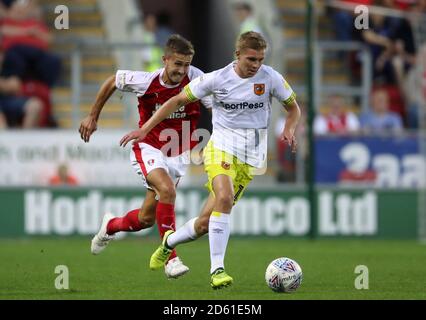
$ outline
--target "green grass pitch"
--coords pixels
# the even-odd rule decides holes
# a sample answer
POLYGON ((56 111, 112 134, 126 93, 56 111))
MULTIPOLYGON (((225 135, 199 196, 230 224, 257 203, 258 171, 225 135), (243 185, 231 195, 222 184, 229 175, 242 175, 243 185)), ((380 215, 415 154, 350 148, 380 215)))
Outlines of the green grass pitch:
POLYGON ((241 300, 340 299, 426 299, 425 285, 426 247, 414 241, 360 240, 332 239, 311 241, 306 239, 282 238, 245 238, 231 237, 225 262, 228 273, 234 277, 233 287, 215 291, 209 286, 209 252, 207 238, 180 246, 178 253, 191 270, 183 278, 176 280, 166 280, 163 270, 152 272, 148 267, 150 255, 158 244, 158 240, 143 238, 129 237, 124 240, 111 242, 107 249, 98 256, 90 255, 90 238, 31 238, 24 240, 0 240, 0 299, 114 299, 211 300, 241 300), (291 257, 301 265, 304 277, 301 287, 293 294, 274 293, 265 285, 264 274, 269 261, 281 256, 291 257), (69 290, 59 290, 55 288, 55 269, 56 265, 67 265, 69 272, 69 290), (354 285, 357 275, 354 268, 358 265, 368 266, 369 290, 357 290, 354 285))

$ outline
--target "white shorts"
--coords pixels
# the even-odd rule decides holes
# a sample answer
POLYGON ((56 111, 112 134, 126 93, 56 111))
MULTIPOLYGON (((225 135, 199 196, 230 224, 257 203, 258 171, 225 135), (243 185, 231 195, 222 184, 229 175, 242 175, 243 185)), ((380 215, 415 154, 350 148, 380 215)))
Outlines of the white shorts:
POLYGON ((190 154, 189 151, 185 152, 178 156, 174 157, 167 157, 159 150, 145 143, 134 144, 130 155, 130 159, 132 166, 136 172, 141 178, 144 186, 148 189, 153 190, 149 185, 146 179, 147 175, 153 170, 159 168, 163 168, 167 172, 177 186, 180 177, 184 176, 189 165, 190 154))

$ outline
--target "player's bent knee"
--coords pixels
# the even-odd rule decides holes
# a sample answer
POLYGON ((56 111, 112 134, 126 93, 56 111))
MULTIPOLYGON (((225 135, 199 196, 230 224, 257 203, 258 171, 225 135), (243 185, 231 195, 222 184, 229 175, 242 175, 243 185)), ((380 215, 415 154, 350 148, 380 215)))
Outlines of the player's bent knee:
POLYGON ((158 186, 158 190, 160 195, 160 200, 166 201, 174 201, 174 200, 176 197, 176 191, 174 185, 165 184, 158 186))
POLYGON ((223 192, 219 192, 221 193, 216 194, 216 203, 220 205, 222 207, 229 209, 231 209, 233 205, 234 199, 232 194, 227 194, 223 192))

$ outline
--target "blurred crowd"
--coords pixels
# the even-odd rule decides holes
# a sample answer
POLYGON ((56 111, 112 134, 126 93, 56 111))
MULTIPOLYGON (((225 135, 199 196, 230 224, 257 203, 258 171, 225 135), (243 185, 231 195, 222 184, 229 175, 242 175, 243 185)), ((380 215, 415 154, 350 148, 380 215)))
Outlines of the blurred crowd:
MULTIPOLYGON (((342 42, 357 41, 365 44, 371 53, 372 61, 372 86, 370 90, 368 109, 363 110, 359 98, 343 95, 334 95, 322 96, 314 122, 313 130, 315 135, 343 135, 343 136, 364 134, 369 135, 397 135, 407 130, 416 130, 421 127, 425 128, 426 122, 426 0, 341 0, 339 4, 351 4, 352 11, 335 6, 336 1, 329 1, 329 6, 326 6, 326 15, 332 19, 335 40, 342 42), (356 28, 355 22, 362 12, 353 10, 356 5, 363 5, 371 9, 373 5, 377 10, 368 10, 368 29, 356 28)), ((284 120, 276 122, 276 144, 278 167, 277 180, 283 182, 295 181, 296 160, 284 142, 278 139, 284 124, 284 120)), ((344 62, 345 70, 349 70, 351 85, 357 85, 361 83, 362 60, 359 52, 337 54, 336 58, 344 62)), ((298 127, 300 137, 306 137, 306 129, 304 125, 298 127)), ((368 180, 374 176, 367 172, 363 180, 368 180)))
MULTIPOLYGON (((373 84, 370 97, 370 110, 359 115, 359 130, 350 125, 353 121, 346 121, 347 117, 352 119, 358 116, 350 113, 350 109, 342 100, 340 108, 328 107, 325 114, 318 116, 316 129, 316 133, 327 133, 342 132, 342 127, 348 127, 343 131, 385 132, 406 129, 418 129, 421 123, 425 123, 421 116, 426 114, 425 102, 426 98, 426 44, 423 40, 423 34, 412 27, 426 25, 426 19, 422 14, 426 15, 426 0, 344 0, 340 2, 356 5, 374 6, 393 11, 379 10, 380 12, 369 10, 368 29, 355 27, 355 20, 360 13, 356 14, 352 11, 334 8, 330 9, 333 19, 336 41, 357 41, 362 42, 369 48, 372 58, 372 70, 373 84)), ((361 66, 359 53, 352 53, 347 58, 347 64, 351 71, 353 81, 359 81, 361 66)))
POLYGON ((0 0, 0 128, 27 128, 56 127, 56 122, 52 114, 51 97, 51 88, 57 83, 61 68, 61 59, 50 51, 49 47, 53 39, 51 33, 42 18, 42 11, 37 0, 0 0))
POLYGON ((164 11, 157 14, 151 13, 145 13, 143 20, 143 41, 146 46, 143 49, 141 53, 142 61, 142 70, 152 72, 162 67, 163 67, 162 57, 163 55, 163 49, 169 37, 176 32, 172 28, 170 24, 170 15, 164 11))
MULTIPOLYGON (((426 114, 426 0, 341 0, 340 3, 371 6, 394 10, 392 14, 385 10, 381 12, 370 11, 367 29, 356 29, 355 24, 358 15, 352 10, 340 9, 334 6, 327 6, 327 15, 333 25, 335 39, 342 42, 355 41, 364 43, 371 52, 373 82, 368 110, 361 110, 359 102, 348 96, 334 95, 322 97, 321 108, 314 121, 314 133, 318 135, 325 134, 337 134, 341 135, 365 133, 379 134, 386 133, 399 133, 407 129, 415 130, 426 123, 426 119, 420 118, 426 114)), ((0 0, 0 128, 40 128, 57 126, 52 110, 51 97, 51 90, 58 82, 62 64, 60 58, 49 50, 54 37, 43 19, 39 0, 0 0)), ((170 21, 172 16, 166 11, 155 12, 144 12, 143 21, 143 42, 148 45, 141 52, 141 70, 152 71, 162 67, 162 50, 168 37, 177 31, 172 29, 170 21)), ((276 139, 277 157, 281 170, 278 176, 278 181, 295 181, 295 159, 284 142, 277 139, 286 119, 282 118, 276 124, 276 139)), ((234 2, 233 7, 234 18, 238 26, 238 33, 253 30, 264 33, 256 16, 253 6, 245 2, 234 2)), ((361 59, 359 53, 354 52, 339 56, 345 63, 345 70, 350 70, 352 84, 361 82, 361 59)), ((57 178, 52 180, 52 184, 63 183, 64 170, 61 166, 57 178)), ((305 131, 306 124, 302 124, 298 131, 305 131)))

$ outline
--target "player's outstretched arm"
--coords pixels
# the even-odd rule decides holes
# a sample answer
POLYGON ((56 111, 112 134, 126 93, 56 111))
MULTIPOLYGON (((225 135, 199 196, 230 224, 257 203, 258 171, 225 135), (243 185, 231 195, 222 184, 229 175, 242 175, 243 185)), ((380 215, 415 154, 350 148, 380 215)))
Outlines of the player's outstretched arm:
POLYGON ((114 92, 116 88, 115 81, 115 74, 106 80, 102 85, 97 94, 96 99, 89 113, 82 121, 79 128, 79 132, 83 141, 88 142, 93 132, 97 130, 97 123, 98 119, 103 107, 107 101, 114 92))
POLYGON ((291 148, 292 152, 295 153, 297 149, 297 141, 295 135, 296 128, 300 118, 301 114, 300 108, 296 100, 293 101, 284 107, 287 109, 288 114, 286 118, 285 126, 282 134, 281 135, 281 139, 286 141, 291 148))
POLYGON ((131 132, 125 135, 120 141, 120 146, 125 147, 128 142, 134 140, 134 144, 139 142, 143 140, 150 131, 158 124, 182 106, 192 102, 187 96, 186 92, 182 90, 179 94, 171 98, 160 107, 148 121, 139 129, 131 132))

